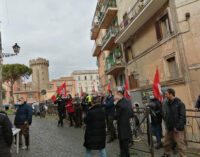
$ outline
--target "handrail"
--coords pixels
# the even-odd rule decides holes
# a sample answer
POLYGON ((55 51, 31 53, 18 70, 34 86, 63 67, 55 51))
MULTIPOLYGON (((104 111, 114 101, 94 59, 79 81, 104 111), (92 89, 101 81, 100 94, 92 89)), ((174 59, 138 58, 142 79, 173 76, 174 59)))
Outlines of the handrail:
POLYGON ((124 30, 124 29, 128 27, 128 25, 140 14, 138 13, 142 13, 140 12, 144 10, 144 8, 153 0, 138 0, 127 14, 127 16, 126 20, 123 20, 120 24, 120 29, 119 34, 121 34, 124 30))

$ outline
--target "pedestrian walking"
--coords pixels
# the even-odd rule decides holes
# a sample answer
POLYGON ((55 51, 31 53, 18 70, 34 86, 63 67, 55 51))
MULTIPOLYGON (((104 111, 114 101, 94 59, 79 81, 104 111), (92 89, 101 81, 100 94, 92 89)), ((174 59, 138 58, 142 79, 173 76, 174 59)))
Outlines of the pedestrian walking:
POLYGON ((118 135, 120 147, 120 157, 130 157, 129 150, 129 144, 132 138, 131 135, 132 137, 131 133, 130 118, 131 117, 133 112, 130 106, 130 102, 124 97, 124 92, 121 90, 120 89, 117 93, 116 97, 115 95, 116 111, 115 118, 117 121, 117 125, 118 135))
POLYGON ((56 101, 55 100, 54 104, 57 104, 58 116, 59 117, 58 124, 58 128, 59 126, 63 127, 63 119, 66 118, 66 107, 65 109, 66 99, 62 96, 64 95, 60 95, 56 101))
POLYGON ((112 91, 110 90, 108 90, 106 96, 106 100, 104 106, 105 106, 106 118, 107 127, 109 138, 107 142, 108 143, 110 143, 116 139, 116 133, 115 128, 113 123, 114 119, 115 110, 114 101, 114 96, 112 95, 112 91))
POLYGON ((72 127, 74 125, 73 122, 74 120, 75 122, 74 113, 74 107, 72 103, 73 100, 71 94, 68 94, 67 99, 66 105, 65 106, 67 110, 67 112, 69 116, 70 123, 70 127, 72 127))
POLYGON ((86 125, 85 138, 84 145, 86 148, 86 157, 91 157, 91 151, 94 150, 99 150, 101 153, 101 157, 106 157, 105 144, 106 138, 106 134, 105 127, 106 129, 105 120, 105 113, 103 109, 102 108, 100 97, 93 97, 92 100, 91 107, 88 111, 87 115, 84 120, 86 125))
POLYGON ((0 114, 0 157, 11 157, 11 155, 10 151, 13 139, 13 135, 12 130, 11 123, 5 112, 1 111, 0 114))
POLYGON ((79 94, 76 94, 72 102, 74 106, 75 112, 74 111, 75 123, 75 127, 81 127, 82 125, 82 113, 81 100, 78 95, 79 94))
POLYGON ((166 130, 164 142, 164 155, 161 157, 169 157, 172 149, 172 144, 173 146, 174 142, 176 143, 178 152, 181 157, 185 157, 187 156, 186 153, 187 145, 185 139, 185 134, 184 129, 186 122, 186 114, 185 105, 180 99, 175 97, 175 93, 174 89, 170 89, 172 88, 166 90, 165 96, 167 99, 164 103, 163 117, 165 122, 166 128, 166 130))
POLYGON ((22 96, 19 100, 20 104, 18 109, 17 109, 15 118, 14 123, 15 127, 21 129, 19 136, 19 144, 21 147, 23 143, 22 142, 22 135, 24 136, 25 140, 25 146, 22 147, 22 149, 24 149, 28 150, 29 148, 30 143, 29 139, 30 137, 29 132, 29 128, 32 122, 32 109, 25 101, 23 97, 22 96))
POLYGON ((148 105, 150 108, 151 122, 152 130, 155 136, 156 136, 157 144, 155 148, 158 149, 162 148, 162 141, 161 143, 162 135, 162 107, 160 102, 152 95, 151 97, 150 95, 150 103, 148 105))

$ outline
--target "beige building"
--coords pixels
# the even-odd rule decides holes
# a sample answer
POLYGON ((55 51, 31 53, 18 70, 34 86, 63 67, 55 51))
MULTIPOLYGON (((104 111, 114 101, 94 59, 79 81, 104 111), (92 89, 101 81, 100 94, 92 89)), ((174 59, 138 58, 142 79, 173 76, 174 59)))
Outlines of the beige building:
POLYGON ((81 94, 81 87, 84 93, 85 92, 91 95, 92 94, 94 93, 94 89, 95 87, 95 92, 99 92, 99 75, 97 70, 82 70, 78 71, 74 71, 71 76, 73 76, 75 80, 77 94, 78 92, 80 96, 81 94))
MULTIPOLYGON (((192 109, 200 92, 200 54, 199 52, 200 46, 199 42, 200 36, 199 30, 200 26, 200 0, 116 0, 116 4, 112 7, 111 2, 115 3, 115 0, 111 1, 107 0, 99 0, 97 6, 97 11, 100 10, 100 14, 97 14, 98 16, 103 15, 104 17, 98 21, 98 27, 93 27, 92 31, 93 35, 97 32, 95 28, 102 28, 105 24, 106 36, 102 38, 101 50, 109 50, 108 57, 120 44, 122 53, 121 64, 116 64, 116 56, 106 58, 107 68, 112 67, 104 72, 111 77, 112 87, 113 91, 118 84, 116 77, 120 72, 125 74, 128 80, 133 104, 135 103, 144 104, 147 100, 149 94, 152 90, 153 83, 156 67, 158 67, 160 76, 160 80, 162 88, 174 88, 176 92, 176 96, 180 98, 186 105, 186 109, 192 109), (111 31, 109 26, 117 28, 115 20, 117 14, 118 26, 118 32, 111 31), (100 8, 106 8, 103 13, 100 8)), ((188 128, 192 125, 195 133, 193 135, 196 139, 200 133, 198 128, 192 124, 196 124, 196 120, 191 118, 187 118, 187 124, 188 128)), ((189 128, 187 132, 192 132, 189 128)), ((98 35, 97 37, 91 39, 98 39, 98 35)), ((98 55, 92 55, 98 57, 98 55)))

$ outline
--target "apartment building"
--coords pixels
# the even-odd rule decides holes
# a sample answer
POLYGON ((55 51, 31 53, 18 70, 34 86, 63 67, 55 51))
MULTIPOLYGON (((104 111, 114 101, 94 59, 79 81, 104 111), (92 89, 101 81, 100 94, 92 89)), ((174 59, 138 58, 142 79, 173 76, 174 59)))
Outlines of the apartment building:
POLYGON ((71 76, 75 79, 75 82, 76 92, 80 94, 78 95, 81 95, 81 89, 84 92, 88 93, 90 95, 96 93, 100 92, 99 91, 99 84, 100 86, 99 79, 99 75, 97 70, 76 70, 78 71, 74 71, 71 76))
POLYGON ((124 86, 125 84, 125 64, 124 62, 121 44, 119 44, 115 43, 115 39, 119 30, 118 19, 117 15, 118 9, 116 0, 99 0, 96 9, 92 25, 91 34, 91 40, 95 40, 95 44, 94 48, 92 52, 94 57, 97 57, 97 60, 99 71, 101 86, 101 90, 105 92, 108 88, 108 85, 110 82, 112 90, 116 91, 116 87, 119 86, 124 86))

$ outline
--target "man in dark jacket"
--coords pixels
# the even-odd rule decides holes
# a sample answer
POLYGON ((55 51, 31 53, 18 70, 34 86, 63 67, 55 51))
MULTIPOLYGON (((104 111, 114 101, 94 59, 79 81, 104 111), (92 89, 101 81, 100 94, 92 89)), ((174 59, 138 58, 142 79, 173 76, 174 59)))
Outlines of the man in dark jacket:
POLYGON ((107 142, 107 143, 111 143, 115 138, 116 140, 116 134, 114 124, 113 125, 115 111, 114 100, 114 96, 113 98, 112 91, 110 90, 108 90, 108 92, 106 96, 106 101, 104 105, 105 106, 106 118, 108 133, 110 137, 109 138, 107 142))
POLYGON ((153 97, 155 96, 150 96, 150 103, 147 105, 149 106, 151 110, 150 109, 151 119, 151 123, 152 129, 156 137, 157 143, 156 149, 160 149, 162 146, 161 140, 162 136, 162 108, 161 104, 158 100, 153 97))
POLYGON ((200 108, 200 94, 199 96, 196 103, 195 107, 195 111, 196 109, 198 111, 200 108))
POLYGON ((116 107, 116 111, 115 118, 117 121, 117 125, 118 135, 120 146, 120 157, 130 157, 129 150, 129 143, 132 135, 131 134, 131 130, 130 121, 129 121, 132 115, 131 107, 130 106, 130 102, 124 97, 123 93, 124 92, 120 90, 117 93, 116 97, 115 95, 115 102, 117 102, 116 107))
POLYGON ((61 124, 61 127, 63 127, 63 120, 66 116, 66 107, 65 109, 66 102, 67 100, 62 97, 62 95, 53 103, 56 104, 57 104, 58 116, 59 117, 58 124, 58 128, 61 124))
POLYGON ((0 112, 0 157, 11 157, 10 149, 12 144, 13 139, 13 135, 11 125, 9 124, 11 124, 7 116, 4 112, 0 112))
POLYGON ((24 98, 20 98, 19 100, 20 104, 19 107, 16 112, 15 121, 14 119, 14 124, 16 127, 17 128, 21 129, 19 136, 19 143, 22 147, 22 134, 24 135, 25 141, 25 147, 23 147, 23 149, 27 149, 28 151, 29 147, 29 126, 31 125, 32 121, 32 109, 24 100, 24 98))
POLYGON ((163 157, 169 157, 170 155, 171 150, 172 146, 173 143, 176 142, 178 151, 181 157, 186 157, 186 149, 185 134, 184 129, 186 122, 186 114, 185 105, 180 99, 175 97, 175 91, 172 89, 168 89, 165 94, 165 96, 167 99, 164 104, 165 108, 163 114, 164 119, 166 127, 166 131, 164 143, 164 153, 163 157))
POLYGON ((76 125, 75 123, 76 126, 74 127, 81 127, 82 125, 82 113, 81 100, 78 95, 79 94, 76 94, 72 102, 74 106, 75 111, 74 114, 75 121, 76 125))
POLYGON ((84 120, 86 125, 85 138, 84 145, 86 148, 86 157, 90 157, 91 155, 91 150, 100 150, 101 154, 101 157, 106 157, 105 146, 106 134, 105 127, 106 129, 105 120, 105 113, 103 109, 102 110, 102 105, 99 103, 101 102, 100 97, 93 97, 92 100, 92 106, 88 111, 87 115, 84 120))

